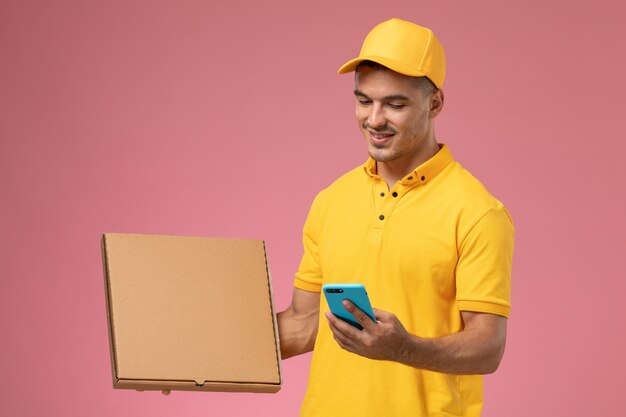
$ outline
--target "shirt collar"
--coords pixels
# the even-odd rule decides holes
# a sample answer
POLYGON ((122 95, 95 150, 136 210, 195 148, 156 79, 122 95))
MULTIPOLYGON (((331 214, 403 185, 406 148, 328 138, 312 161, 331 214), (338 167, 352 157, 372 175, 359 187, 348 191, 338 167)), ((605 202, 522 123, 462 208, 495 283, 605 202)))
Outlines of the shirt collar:
MULTIPOLYGON (((447 145, 441 144, 440 150, 432 157, 403 177, 399 182, 404 185, 409 185, 417 183, 425 183, 431 180, 445 168, 449 164, 454 161, 451 153, 447 145)), ((376 161, 369 156, 363 167, 368 176, 379 179, 381 178, 377 173, 376 161)))

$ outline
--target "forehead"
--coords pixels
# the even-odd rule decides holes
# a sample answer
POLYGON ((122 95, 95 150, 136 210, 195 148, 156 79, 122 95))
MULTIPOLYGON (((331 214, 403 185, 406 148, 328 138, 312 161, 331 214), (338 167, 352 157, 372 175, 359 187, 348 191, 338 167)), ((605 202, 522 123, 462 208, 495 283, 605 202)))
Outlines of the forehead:
POLYGON ((412 77, 401 74, 388 69, 377 69, 366 67, 356 69, 355 76, 355 89, 372 98, 394 95, 403 95, 409 97, 419 97, 420 91, 412 77))

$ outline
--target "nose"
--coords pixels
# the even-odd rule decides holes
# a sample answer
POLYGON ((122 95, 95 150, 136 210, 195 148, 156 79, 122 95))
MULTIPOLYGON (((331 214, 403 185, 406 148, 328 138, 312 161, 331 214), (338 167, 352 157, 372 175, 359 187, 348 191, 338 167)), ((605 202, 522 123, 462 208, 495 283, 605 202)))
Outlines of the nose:
POLYGON ((383 128, 386 124, 386 120, 384 116, 382 107, 378 103, 374 103, 370 108, 371 109, 369 114, 367 120, 368 125, 373 129, 378 129, 383 128))

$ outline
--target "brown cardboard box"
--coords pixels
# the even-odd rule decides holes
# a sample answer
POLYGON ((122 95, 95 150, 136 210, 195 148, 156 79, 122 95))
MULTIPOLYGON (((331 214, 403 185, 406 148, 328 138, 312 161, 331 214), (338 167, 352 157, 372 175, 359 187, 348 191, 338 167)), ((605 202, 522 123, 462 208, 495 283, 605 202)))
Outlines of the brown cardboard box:
POLYGON ((276 318, 264 241, 108 233, 102 236, 102 247, 114 388, 129 388, 141 390, 175 390, 277 392, 281 385, 280 353, 276 318))

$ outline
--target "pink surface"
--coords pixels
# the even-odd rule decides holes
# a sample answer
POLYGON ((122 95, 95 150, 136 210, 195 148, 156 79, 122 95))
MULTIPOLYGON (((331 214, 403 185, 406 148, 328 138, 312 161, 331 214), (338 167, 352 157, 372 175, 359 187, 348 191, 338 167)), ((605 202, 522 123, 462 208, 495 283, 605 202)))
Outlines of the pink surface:
POLYGON ((284 388, 277 395, 176 392, 166 397, 159 393, 112 390, 111 385, 99 236, 106 231, 259 238, 268 242, 277 308, 284 309, 290 300, 293 275, 301 255, 300 231, 314 193, 367 156, 354 119, 351 76, 336 76, 337 67, 357 53, 364 35, 374 24, 391 17, 401 17, 433 28, 446 48, 449 64, 445 108, 438 122, 437 136, 511 210, 517 229, 512 311, 507 351, 499 372, 486 378, 486 416, 585 416, 618 415, 622 407, 625 341, 623 304, 626 288, 623 260, 626 247, 624 143, 622 129, 626 82, 624 6, 617 1, 559 1, 387 2, 341 1, 294 2, 106 1, 99 2, 3 0, 0 4, 0 269, 2 416, 296 415, 306 386, 309 356, 284 361, 284 388))

